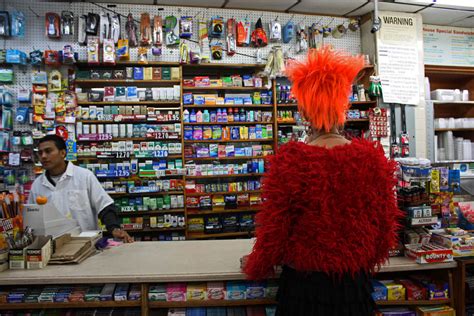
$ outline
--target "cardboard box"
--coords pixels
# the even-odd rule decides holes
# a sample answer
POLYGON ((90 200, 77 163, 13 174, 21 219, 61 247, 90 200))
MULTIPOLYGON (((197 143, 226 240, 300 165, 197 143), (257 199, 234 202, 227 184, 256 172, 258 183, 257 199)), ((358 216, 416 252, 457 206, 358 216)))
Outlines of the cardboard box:
POLYGON ((9 252, 9 269, 25 269, 26 265, 26 248, 24 249, 10 249, 9 252))
POLYGON ((418 263, 422 264, 431 263, 450 262, 454 260, 453 255, 452 249, 443 248, 443 247, 432 244, 427 245, 415 244, 406 244, 405 247, 405 255, 408 257, 414 259, 418 263))
POLYGON ((428 306, 424 307, 417 307, 417 315, 420 316, 455 316, 456 314, 454 309, 448 306, 437 306, 433 307, 428 306))
POLYGON ((26 248, 26 259, 27 269, 41 269, 45 267, 48 263, 51 257, 52 253, 52 236, 37 236, 31 245, 26 248))
POLYGON ((193 300, 206 300, 207 298, 207 288, 206 283, 189 283, 187 286, 187 299, 188 301, 193 300))
POLYGON ((402 284, 397 284, 395 281, 391 280, 383 280, 385 281, 380 281, 387 289, 387 300, 392 301, 405 300, 405 289, 402 284))
POLYGON ((444 247, 452 249, 454 257, 461 257, 474 256, 474 244, 466 243, 465 240, 472 240, 472 236, 468 234, 459 236, 455 236, 448 233, 446 233, 442 230, 432 231, 431 241, 444 247))

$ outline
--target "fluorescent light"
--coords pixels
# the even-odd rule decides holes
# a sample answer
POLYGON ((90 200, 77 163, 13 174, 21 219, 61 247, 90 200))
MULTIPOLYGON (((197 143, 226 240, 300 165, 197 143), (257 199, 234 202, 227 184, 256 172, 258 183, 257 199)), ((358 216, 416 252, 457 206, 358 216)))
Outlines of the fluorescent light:
POLYGON ((429 5, 433 4, 435 8, 436 7, 452 8, 461 9, 474 9, 474 1, 472 0, 393 0, 397 3, 412 4, 429 5))

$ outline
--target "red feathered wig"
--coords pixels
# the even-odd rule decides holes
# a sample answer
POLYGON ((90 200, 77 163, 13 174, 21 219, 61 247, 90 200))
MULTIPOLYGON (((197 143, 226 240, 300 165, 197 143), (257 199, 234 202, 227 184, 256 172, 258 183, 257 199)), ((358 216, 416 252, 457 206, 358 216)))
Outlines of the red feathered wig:
POLYGON ((324 130, 328 132, 335 126, 340 126, 344 124, 346 111, 349 107, 349 96, 351 92, 351 86, 356 76, 364 66, 363 56, 352 56, 346 53, 334 50, 327 45, 320 49, 313 49, 309 50, 306 60, 302 62, 296 61, 291 61, 286 70, 287 75, 292 82, 292 92, 298 102, 298 108, 303 115, 312 125, 316 130, 324 130))

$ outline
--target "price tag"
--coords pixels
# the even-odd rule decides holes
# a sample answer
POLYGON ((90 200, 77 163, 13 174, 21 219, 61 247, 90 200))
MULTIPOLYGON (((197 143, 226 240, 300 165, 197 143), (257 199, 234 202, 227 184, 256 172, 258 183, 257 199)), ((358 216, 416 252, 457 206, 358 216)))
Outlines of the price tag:
POLYGON ((129 177, 130 175, 130 174, 129 170, 117 170, 115 171, 116 175, 116 176, 121 177, 129 177))
POLYGON ((130 158, 130 152, 115 152, 115 158, 130 158))
POLYGON ((157 150, 159 151, 154 151, 152 152, 152 156, 155 158, 160 158, 167 157, 168 155, 168 151, 164 150, 157 150))
POLYGON ((103 141, 112 140, 112 135, 110 134, 98 134, 97 137, 98 137, 97 140, 103 141))

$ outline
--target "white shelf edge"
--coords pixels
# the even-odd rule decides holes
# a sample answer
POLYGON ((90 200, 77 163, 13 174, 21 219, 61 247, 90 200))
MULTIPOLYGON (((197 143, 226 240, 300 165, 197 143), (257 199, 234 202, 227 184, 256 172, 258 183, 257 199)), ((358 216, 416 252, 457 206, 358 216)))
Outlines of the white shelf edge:
POLYGON ((436 164, 440 164, 447 163, 445 164, 454 163, 474 163, 474 160, 446 160, 442 161, 436 161, 432 163, 436 164))
POLYGON ((449 101, 431 100, 425 100, 428 102, 433 102, 433 104, 474 104, 474 101, 449 101))

